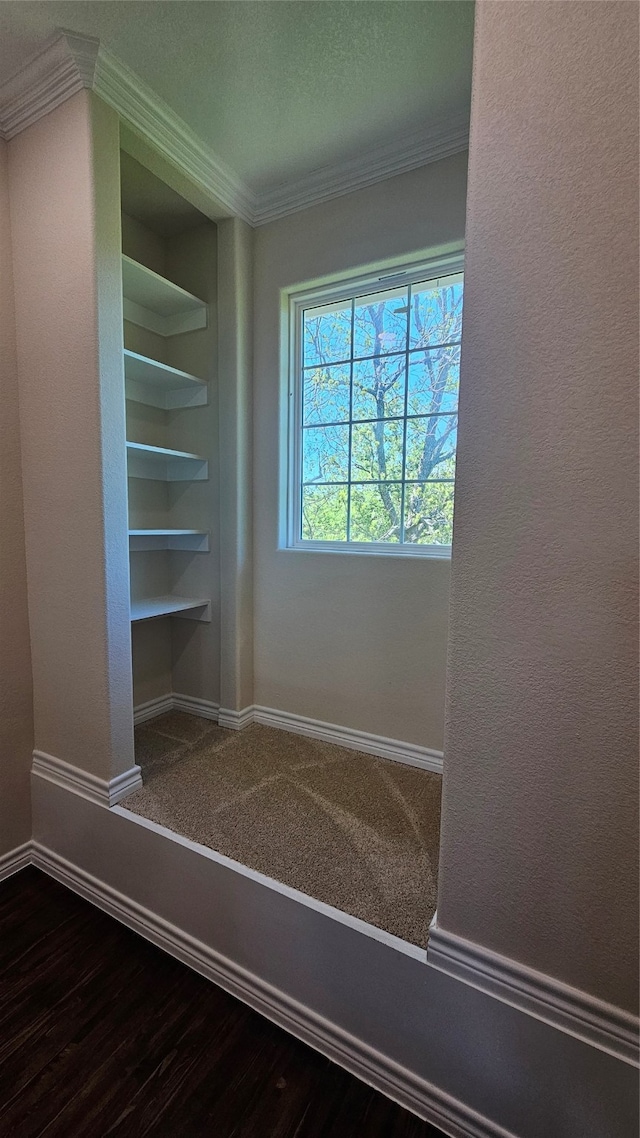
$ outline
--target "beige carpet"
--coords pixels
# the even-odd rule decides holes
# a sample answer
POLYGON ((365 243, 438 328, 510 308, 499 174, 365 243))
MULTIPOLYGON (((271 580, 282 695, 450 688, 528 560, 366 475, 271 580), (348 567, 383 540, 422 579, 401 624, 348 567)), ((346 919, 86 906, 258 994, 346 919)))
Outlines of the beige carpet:
POLYGON ((207 720, 180 712, 172 712, 136 728, 136 758, 143 770, 144 788, 126 799, 126 808, 301 891, 423 947, 436 903, 441 776, 258 724, 239 732, 223 729, 207 720))

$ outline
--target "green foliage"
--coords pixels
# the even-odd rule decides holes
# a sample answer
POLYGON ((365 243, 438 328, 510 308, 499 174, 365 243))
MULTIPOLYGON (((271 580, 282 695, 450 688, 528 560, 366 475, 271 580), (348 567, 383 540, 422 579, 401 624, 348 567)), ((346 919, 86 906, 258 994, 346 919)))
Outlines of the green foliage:
POLYGON ((303 489, 302 536, 304 540, 345 541, 347 537, 347 512, 348 490, 347 486, 310 486, 303 489))
POLYGON ((445 282, 427 282, 306 311, 304 317, 302 538, 307 540, 437 544, 450 544, 452 536, 460 338, 462 311, 462 283, 458 278, 445 282))

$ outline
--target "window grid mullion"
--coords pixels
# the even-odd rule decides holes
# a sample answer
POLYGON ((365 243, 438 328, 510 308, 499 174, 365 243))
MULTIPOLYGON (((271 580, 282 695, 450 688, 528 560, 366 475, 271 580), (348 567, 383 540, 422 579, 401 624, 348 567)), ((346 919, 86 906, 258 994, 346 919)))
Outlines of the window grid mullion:
MULTIPOLYGON (((457 416, 457 408, 423 414, 409 414, 409 369, 411 358, 419 354, 460 346, 460 339, 440 343, 411 346, 411 308, 414 291, 429 281, 406 281, 407 291, 407 312, 404 350, 355 357, 355 304, 363 297, 354 295, 350 299, 350 355, 347 359, 305 365, 304 338, 306 307, 301 307, 301 322, 299 331, 300 345, 298 354, 299 378, 299 417, 297 430, 300 447, 299 476, 299 507, 300 511, 299 540, 303 542, 303 515, 304 489, 309 486, 343 486, 347 489, 346 544, 351 543, 352 488, 356 486, 372 486, 383 483, 390 486, 399 486, 401 490, 399 544, 406 547, 405 516, 407 501, 407 486, 422 485, 425 480, 407 478, 408 458, 407 453, 409 420, 457 416), (355 363, 379 360, 403 359, 404 383, 404 414, 384 418, 354 419, 354 379, 355 363), (379 422, 402 422, 402 450, 401 477, 397 479, 353 479, 353 434, 355 425, 375 424, 379 422), (347 481, 329 482, 304 482, 304 431, 312 428, 341 427, 348 426, 348 452, 347 481), (345 367, 349 366, 349 402, 348 421, 340 420, 327 423, 305 423, 305 374, 319 368, 345 367)), ((454 484, 455 478, 427 479, 429 483, 454 484)))
MULTIPOLYGON (((350 485, 357 486, 375 486, 379 485, 396 486, 402 486, 402 479, 383 479, 374 478, 370 479, 355 479, 351 482, 344 480, 339 480, 327 482, 314 481, 301 483, 305 487, 309 486, 318 487, 324 486, 331 487, 346 486, 350 485)), ((428 483, 451 483, 455 482, 455 478, 430 478, 426 479, 408 478, 405 481, 407 485, 424 485, 428 483)))
POLYGON ((342 359, 317 361, 316 363, 303 365, 302 371, 310 371, 325 368, 344 366, 355 362, 359 363, 366 362, 380 358, 387 359, 405 355, 408 349, 409 355, 421 352, 428 352, 450 347, 461 347, 461 339, 438 343, 413 346, 409 346, 403 350, 398 350, 386 353, 381 352, 368 356, 353 356, 342 359))
POLYGON ((352 453, 353 431, 353 381, 354 347, 355 305, 355 298, 351 299, 351 342, 349 366, 349 425, 348 477, 347 500, 347 542, 351 541, 351 495, 352 473, 352 453))
POLYGON ((405 375, 404 398, 403 434, 402 465, 401 508, 399 542, 405 545, 405 510, 406 488, 406 459, 407 437, 408 389, 409 345, 410 335, 412 288, 412 284, 409 282, 407 296, 407 316, 405 350, 405 375))
POLYGON ((303 541, 304 524, 303 519, 304 458, 304 406, 305 320, 305 310, 301 307, 299 323, 297 331, 299 339, 298 352, 300 372, 300 383, 296 384, 297 390, 296 404, 299 409, 300 422, 297 428, 299 455, 297 466, 299 474, 298 501, 299 516, 298 531, 298 540, 303 541))
POLYGON ((403 415, 390 416, 384 419, 370 418, 372 419, 361 419, 330 421, 305 424, 301 427, 303 431, 338 426, 348 426, 350 422, 357 426, 380 422, 400 422, 404 419, 410 420, 427 418, 450 417, 455 417, 458 413, 458 407, 444 411, 434 412, 414 413, 403 415))

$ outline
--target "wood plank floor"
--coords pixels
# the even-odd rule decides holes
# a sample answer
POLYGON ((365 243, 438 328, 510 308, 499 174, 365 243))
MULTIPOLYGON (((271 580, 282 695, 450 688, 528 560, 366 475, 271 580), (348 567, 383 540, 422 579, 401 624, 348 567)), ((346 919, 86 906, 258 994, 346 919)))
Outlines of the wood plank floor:
POLYGON ((29 868, 0 883, 0 1137, 5 1138, 83 1138, 165 1136, 169 1138, 442 1138, 441 1132, 407 1112, 34 868, 29 868))

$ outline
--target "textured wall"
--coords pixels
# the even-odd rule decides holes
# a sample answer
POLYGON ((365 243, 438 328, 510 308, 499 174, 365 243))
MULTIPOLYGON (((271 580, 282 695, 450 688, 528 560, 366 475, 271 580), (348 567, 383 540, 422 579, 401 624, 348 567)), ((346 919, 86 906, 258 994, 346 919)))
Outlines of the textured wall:
POLYGON ((117 115, 89 93, 81 92, 13 139, 9 145, 11 212, 14 247, 16 315, 23 463, 27 564, 34 688, 35 746, 106 779, 131 766, 133 760, 128 583, 125 450, 117 115))
POLYGON ((127 437, 133 441, 176 448, 209 457, 209 478, 189 484, 133 479, 129 481, 129 517, 132 528, 173 525, 199 527, 209 532, 209 554, 141 552, 130 555, 132 596, 172 593, 211 598, 211 622, 175 619, 139 623, 132 627, 134 700, 136 704, 174 692, 220 703, 220 505, 218 400, 217 242, 216 226, 203 217, 199 226, 166 237, 153 232, 153 210, 148 224, 122 214, 123 251, 208 302, 211 308, 207 327, 167 339, 125 321, 125 346, 209 381, 208 404, 168 412, 132 401, 127 401, 127 437))
POLYGON ((167 415, 167 437, 177 449, 204 455, 209 459, 209 479, 190 483, 177 482, 168 484, 170 515, 169 525, 201 528, 210 532, 210 553, 199 555, 175 552, 170 555, 173 588, 178 595, 212 598, 212 620, 207 623, 181 619, 171 619, 173 691, 218 703, 220 698, 220 505, 218 381, 217 256, 217 227, 203 219, 203 225, 166 239, 166 267, 169 278, 207 302, 210 307, 207 328, 168 339, 166 350, 166 362, 209 381, 209 404, 197 408, 176 410, 167 415))
MULTIPOLYGON (((33 778, 34 839, 92 877, 100 889, 114 890, 126 915, 128 898, 165 922, 161 936, 175 924, 180 932, 168 950, 191 952, 200 941, 216 954, 221 983, 239 984, 239 997, 253 1003, 253 979, 270 986, 260 1010, 277 1020, 285 1012, 284 1026, 305 1038, 306 1014, 317 1017, 309 1042, 336 1048, 336 1058, 374 1084, 388 1059, 390 1080, 382 1088, 420 1110, 421 1102, 445 1108, 442 1123, 450 1134, 479 1138, 638 1138, 637 1072, 634 1067, 427 965, 417 956, 385 943, 385 935, 361 931, 361 923, 215 853, 132 814, 120 806, 108 811, 38 777, 33 778)), ((355 1122, 349 1138, 371 1138, 371 1127, 355 1122)), ((207 970, 207 948, 196 957, 198 967, 207 970)), ((377 1138, 387 1138, 390 1130, 376 1127, 377 1138)), ((154 918, 142 930, 153 936, 154 918)), ((271 1138, 271 1129, 256 1138, 271 1138)))
POLYGON ((33 739, 32 691, 27 600, 22 488, 11 239, 9 210, 7 144, 0 140, 0 407, 0 659, 0 856, 31 837, 31 823, 29 777, 33 739))
POLYGON ((637 637, 635 620, 637 599, 637 5, 622 3, 479 3, 477 15, 469 191, 458 476, 454 541, 439 924, 631 1011, 635 1002, 637 927, 637 637))
MULTIPOLYGON (((134 706, 163 696, 172 691, 172 642, 171 620, 140 621, 131 626, 133 688, 134 706)), ((165 523, 168 506, 168 484, 160 481, 135 479, 129 481, 129 521, 131 528, 162 527, 165 523)), ((162 275, 166 273, 163 239, 123 211, 121 219, 122 229, 122 251, 162 275)), ((126 402, 126 422, 127 438, 160 446, 169 445, 166 441, 165 413, 161 410, 131 401, 126 402)), ((166 338, 125 320, 124 325, 124 345, 128 349, 166 363, 166 338)), ((131 586, 135 589, 137 570, 150 554, 130 557, 131 586)))
POLYGON ((430 250, 435 254, 463 246, 467 154, 461 154, 259 228, 256 233, 255 277, 254 412, 255 703, 439 749, 442 745, 449 572, 449 561, 277 550, 280 368, 280 289, 326 275, 358 269, 379 260, 430 250))
POLYGON ((220 426, 219 441, 220 463, 220 561, 221 593, 220 622, 220 705, 227 710, 239 710, 253 703, 253 570, 252 547, 252 305, 253 231, 238 218, 218 222, 218 383, 220 426))

